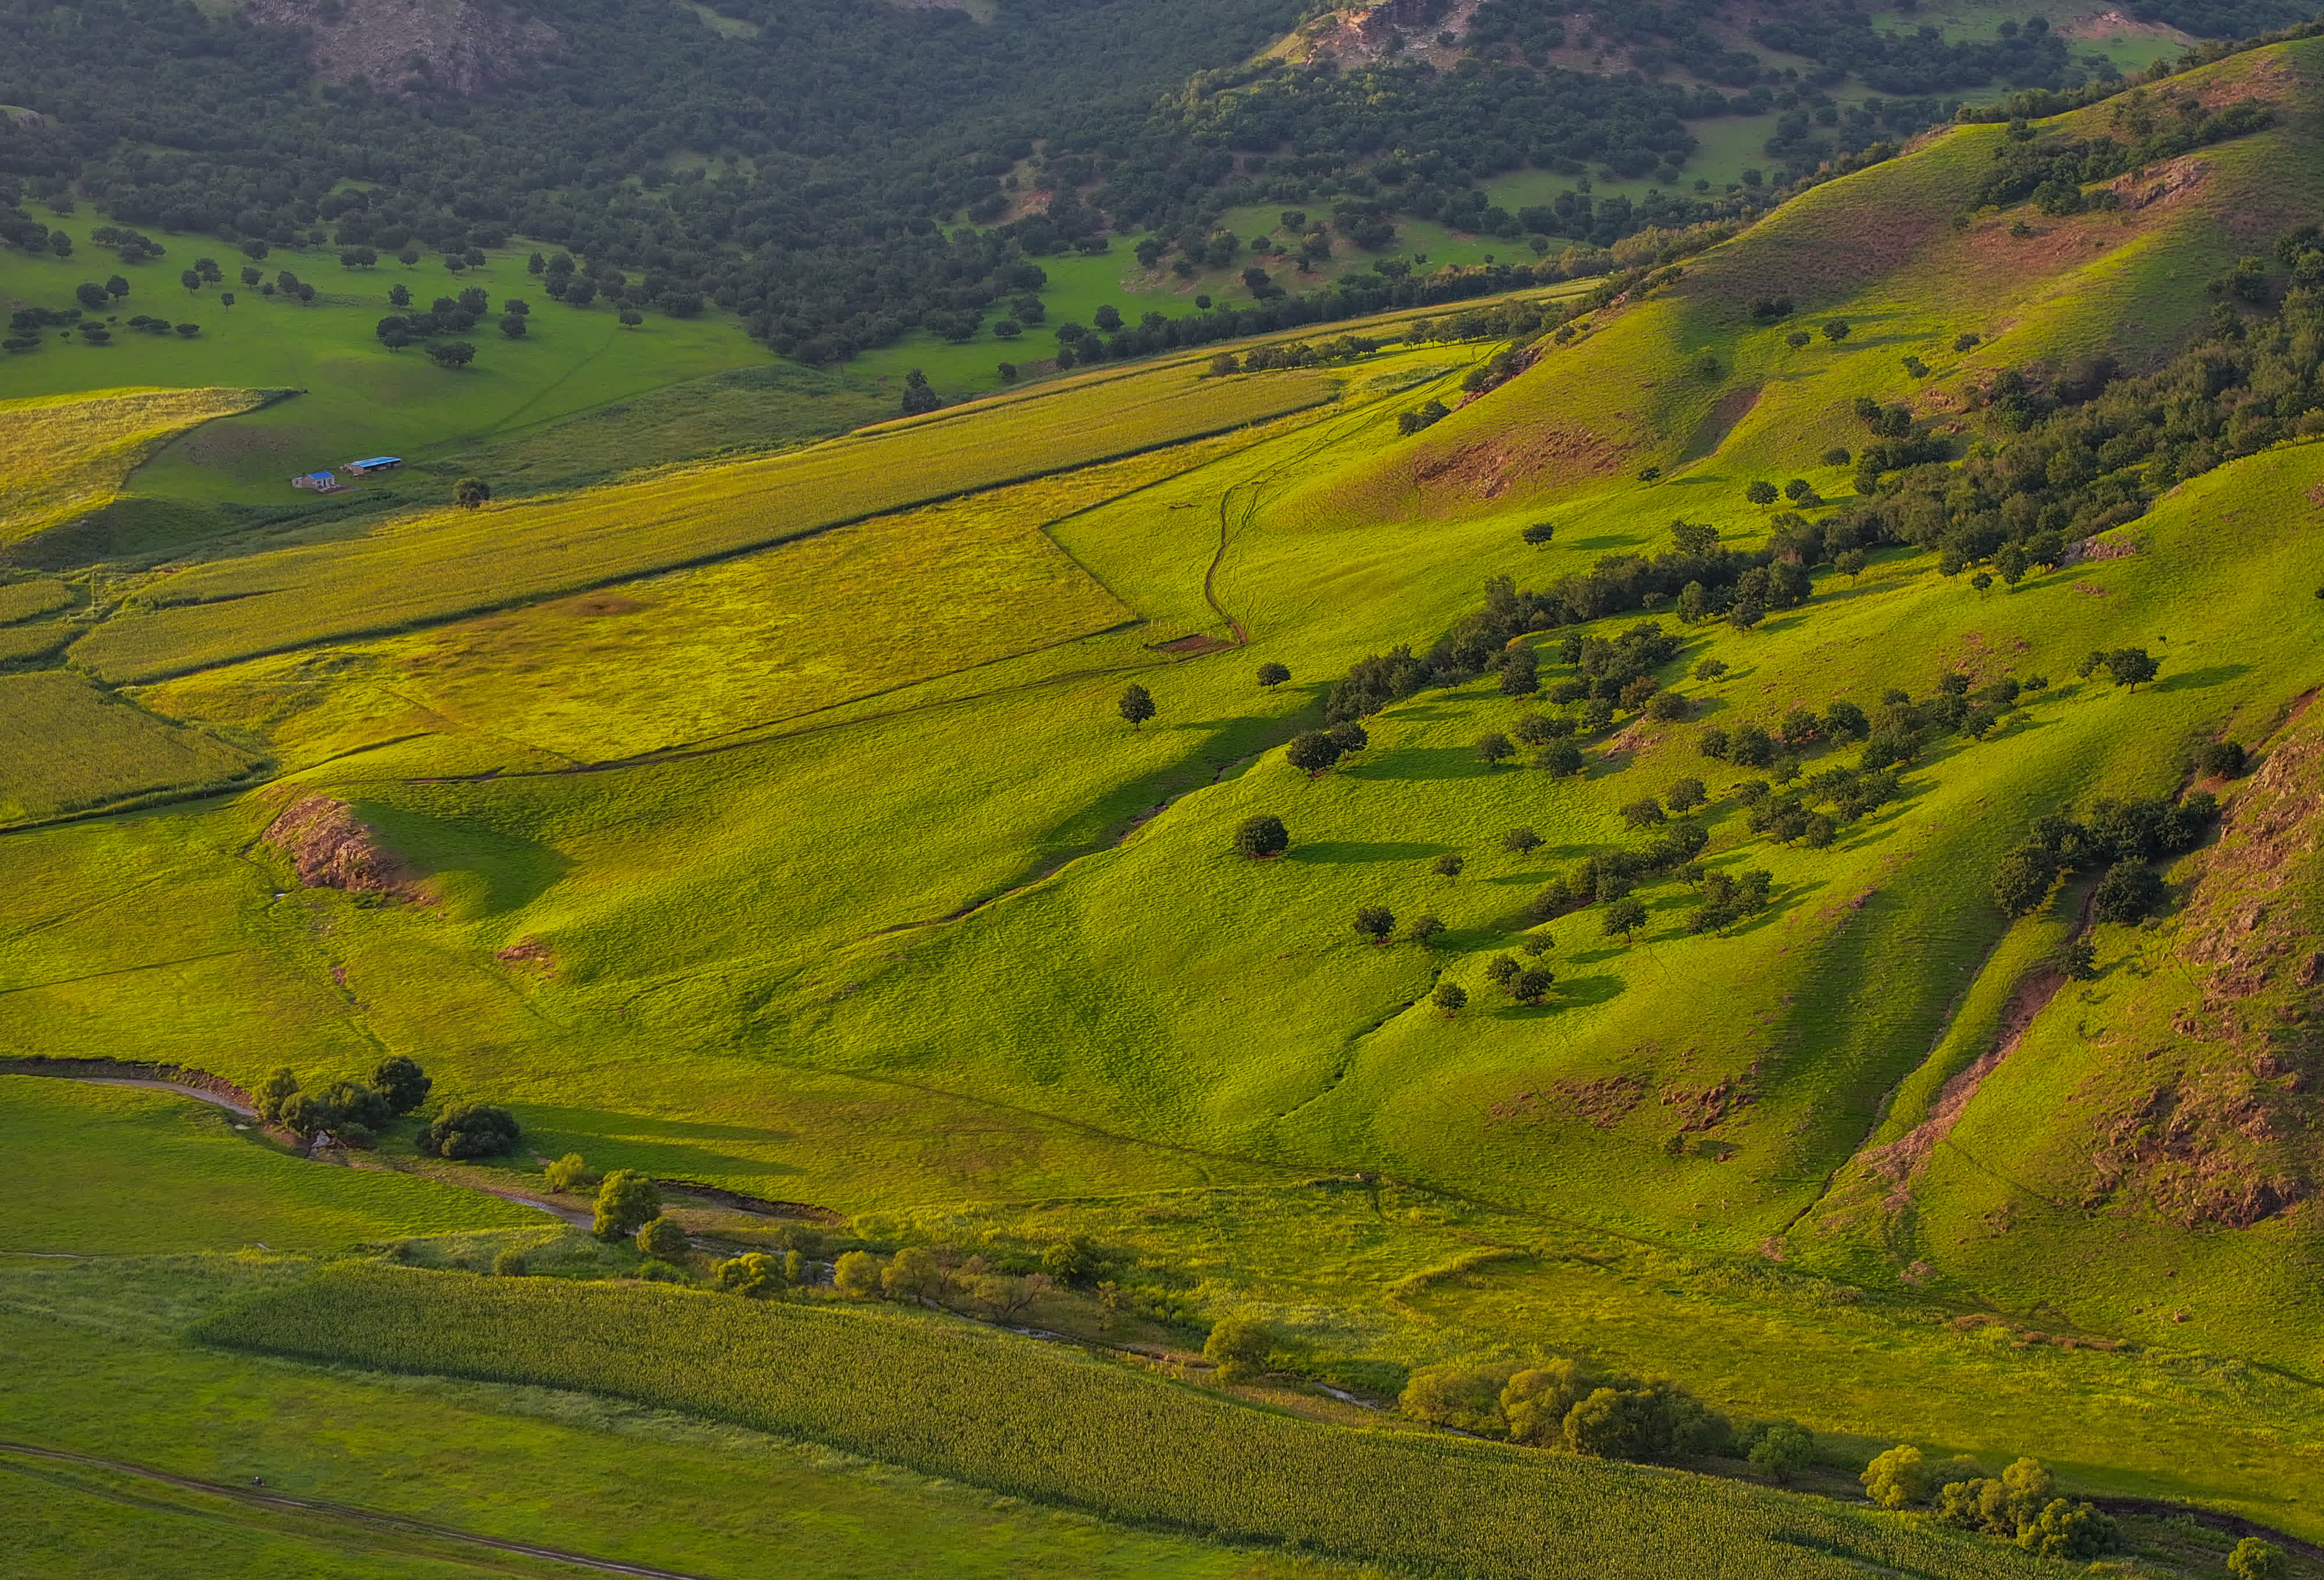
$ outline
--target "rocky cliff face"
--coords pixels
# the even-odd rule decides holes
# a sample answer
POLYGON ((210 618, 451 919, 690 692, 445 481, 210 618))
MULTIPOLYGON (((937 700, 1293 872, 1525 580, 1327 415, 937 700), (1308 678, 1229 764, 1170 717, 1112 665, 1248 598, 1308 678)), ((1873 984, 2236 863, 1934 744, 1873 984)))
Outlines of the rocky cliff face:
POLYGON ((556 30, 544 22, 471 0, 250 0, 244 14, 256 24, 298 29, 308 37, 308 55, 318 74, 335 83, 364 78, 379 91, 406 95, 472 96, 518 77, 556 56, 562 42, 556 30))

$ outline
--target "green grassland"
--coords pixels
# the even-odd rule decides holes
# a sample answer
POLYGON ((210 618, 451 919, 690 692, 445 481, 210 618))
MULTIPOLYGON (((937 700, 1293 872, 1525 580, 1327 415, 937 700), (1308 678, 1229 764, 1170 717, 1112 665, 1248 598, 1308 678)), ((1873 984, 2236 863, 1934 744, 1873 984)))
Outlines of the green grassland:
POLYGON ((127 266, 87 241, 87 221, 58 222, 77 242, 73 259, 0 253, 0 299, 69 308, 76 285, 120 272, 134 287, 115 316, 144 313, 201 325, 199 337, 152 336, 123 329, 104 347, 51 338, 42 349, 0 362, 0 399, 134 385, 298 389, 300 396, 175 446, 134 478, 136 494, 205 503, 292 504, 287 477, 384 452, 420 461, 498 436, 509 436, 691 378, 771 362, 731 320, 715 314, 687 321, 651 315, 638 329, 624 328, 609 308, 573 311, 543 295, 520 255, 500 254, 455 277, 431 259, 413 267, 343 270, 334 253, 277 251, 262 264, 267 281, 287 269, 319 290, 311 305, 241 286, 233 274, 244 260, 213 243, 227 284, 189 294, 177 278, 205 248, 199 238, 174 238, 166 257, 127 266), (420 304, 470 286, 531 301, 533 333, 505 340, 488 318, 468 337, 479 349, 475 363, 456 373, 438 368, 416 348, 390 353, 374 336, 392 284, 406 283, 420 304), (237 296, 230 309, 218 302, 221 289, 237 296))
POLYGON ((396 519, 363 536, 198 565, 140 589, 143 611, 108 623, 76 646, 75 660, 114 680, 146 680, 332 638, 365 635, 589 588, 662 568, 705 562, 899 508, 1217 432, 1324 400, 1334 391, 1330 380, 1305 372, 1237 380, 1214 391, 1185 367, 1139 380, 1098 379, 1065 387, 1042 402, 1009 402, 984 422, 940 418, 896 425, 803 453, 478 511, 447 509, 396 519))
MULTIPOLYGON (((839 1576, 1169 1576, 1176 1580, 1323 1580, 1354 1570, 1114 1526, 748 1431, 576 1393, 502 1384, 376 1374, 226 1354, 185 1343, 180 1331, 210 1308, 307 1271, 305 1264, 253 1255, 124 1260, 0 1272, 0 1326, 14 1366, 0 1411, 0 1435, 236 1486, 261 1476, 269 1490, 483 1534, 727 1580, 803 1568, 839 1576)), ((348 1520, 246 1513, 227 1501, 174 1493, 150 1482, 0 1460, 0 1495, 14 1538, 42 1556, 44 1575, 113 1575, 128 1551, 186 1576, 570 1575, 574 1569, 348 1520)))
POLYGON ((393 1235, 437 1233, 537 1223, 540 1215, 491 1197, 388 1171, 314 1165, 266 1144, 224 1110, 171 1093, 15 1076, 0 1080, 0 1136, 23 1170, 28 1198, 6 1236, 5 1251, 115 1254, 195 1249, 232 1249, 260 1242, 279 1250, 334 1248, 393 1235))
POLYGON ((195 1332, 213 1344, 369 1365, 583 1389, 801 1436, 1017 1494, 1237 1540, 1286 1541, 1333 1556, 1486 1575, 1559 1573, 1582 1564, 1598 1575, 1664 1575, 1673 1564, 1733 1574, 1844 1575, 1863 1562, 1939 1574, 2009 1573, 2010 1559, 1975 1539, 1943 1539, 1904 1523, 1801 1506, 1757 1490, 1447 1439, 1336 1431, 1229 1404, 1036 1343, 913 1318, 757 1306, 701 1294, 469 1278, 347 1263, 213 1316, 195 1332))
MULTIPOLYGON (((2305 1113, 2242 1033, 2176 1030, 2202 1004, 2183 961, 2263 896, 2186 886, 2275 822, 2313 827, 2280 776, 2234 784, 2220 843, 2177 869, 2184 920, 2097 934, 2102 977, 2058 994, 1978 1088, 1898 1208, 1864 1153, 1907 1135, 2024 1019, 2020 997, 2073 929, 2077 890, 2012 925, 1990 898, 1994 864, 2036 815, 2096 795, 2169 795, 2203 741, 2260 739, 2314 686, 2324 447, 2287 444, 2191 479, 2076 561, 1983 592, 1894 547, 1749 630, 1700 623, 1660 674, 1695 722, 1630 724, 1573 777, 1478 761, 1475 742, 1530 710, 1486 680, 1429 690, 1368 717, 1369 748, 1314 779, 1279 751, 1360 657, 1436 639, 1503 574, 1527 586, 1667 544, 1674 516, 1753 547, 1774 524, 1742 485, 1797 476, 1844 501, 1860 397, 1984 431, 1969 392, 1993 371, 2102 353, 2148 364, 2209 317, 2209 278, 2324 207, 2314 144, 2324 50, 2311 41, 2207 68, 2208 93, 2273 103, 2273 128, 2188 157, 2205 174, 2147 206, 2067 216, 1969 211, 2006 129, 1964 125, 1906 157, 1827 184, 1551 344, 1527 372, 1466 403, 1460 386, 1492 344, 1399 346, 1322 373, 1194 378, 1205 357, 1082 377, 805 451, 197 565, 89 609, 73 660, 112 678, 174 676, 140 699, 285 765, 292 783, 0 839, 0 1043, 15 1051, 175 1060, 250 1082, 281 1061, 327 1077, 409 1052, 453 1095, 510 1103, 529 1146, 856 1215, 866 1234, 968 1223, 1030 1243, 1078 1228, 1186 1290, 1208 1315, 1254 1310, 1318 1352, 1377 1368, 1542 1346, 1671 1373, 1721 1409, 1808 1422, 1837 1458, 1904 1438, 1996 1461, 2036 1453, 2082 1488, 2195 1497, 2318 1535, 2314 1204, 2303 1196, 2244 1228, 2183 1209, 2189 1180, 2291 1178, 2308 1166, 2305 1113), (1983 740, 1948 739, 1904 773, 1901 796, 1816 850, 1755 835, 1695 733, 1932 684, 1944 673, 2052 681, 1983 740), (1586 854, 1634 842, 1620 809, 1691 776, 1711 782, 1709 865, 1771 873, 1771 910, 1724 933, 1688 933, 1683 881, 1646 882, 1647 924, 1624 939, 1590 910, 1536 924, 1525 902, 1586 854), (415 903, 306 890, 257 837, 291 793, 337 795, 421 874, 415 903), (2166 1076, 2190 1111, 2272 1116, 2233 1172, 2126 1151, 2126 1183, 2085 1201, 2097 1144, 2166 1076), (1526 932, 1548 934, 1559 989, 1542 1008, 1508 1003, 1483 971, 1526 932), (1348 925, 1360 905, 1446 923, 1433 946, 1367 944, 1348 925), (2084 654, 2136 644, 2162 660, 2153 686, 2072 678, 2084 654), (1231 831, 1259 812, 1290 825, 1282 860, 1235 859, 1231 831), (1457 410, 1410 437, 1396 418, 1434 395, 1457 410), (1135 730, 1114 710, 1133 678, 1160 711, 1135 730), (1784 335, 1832 317, 1854 333, 1792 349, 1784 335), (1471 995, 1455 1019, 1424 1002, 1447 978, 1471 995), (1232 648, 1181 659, 1157 646, 1189 635, 1232 648), (1755 323, 1744 304, 1779 293, 1794 317, 1755 323)), ((695 1317, 746 1348, 797 1315, 648 1291, 557 1291, 359 1269, 248 1308, 250 1342, 408 1366, 433 1311, 559 1302, 625 1336, 646 1309, 687 1314, 648 1380, 505 1326, 461 1329, 463 1371, 591 1391, 686 1390, 695 1317), (366 1279, 337 1337, 298 1313, 366 1279)), ((990 1447, 864 1439, 765 1366, 743 1387, 649 1398, 1118 1514, 1225 1529, 1249 1511, 1021 1484, 990 1447)), ((1545 1488, 1579 1468, 1433 1441, 1383 1452, 1545 1488)), ((1378 1550, 1301 1525, 1309 1546, 1430 1562, 1469 1539, 1417 1523, 1378 1550)), ((1632 1477, 1623 1498, 1695 1497, 1755 1521, 1760 1494, 1632 1477)), ((1566 1528, 1549 1518, 1492 1565, 1557 1570, 1566 1528)), ((1796 1529, 1857 1515, 1799 1504, 1796 1529)))
MULTIPOLYGON (((213 785, 244 776, 257 766, 257 758, 198 730, 180 728, 121 701, 78 676, 56 671, 0 676, 0 825, 120 803, 152 793, 213 785)), ((23 634, 39 637, 42 627, 25 627, 23 634)))

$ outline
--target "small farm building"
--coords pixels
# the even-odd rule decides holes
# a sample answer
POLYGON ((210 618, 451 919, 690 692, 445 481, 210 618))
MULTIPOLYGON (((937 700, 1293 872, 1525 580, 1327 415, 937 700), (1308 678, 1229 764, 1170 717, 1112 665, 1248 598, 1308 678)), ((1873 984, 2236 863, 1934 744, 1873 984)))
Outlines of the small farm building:
POLYGON ((391 456, 379 456, 346 464, 343 470, 352 474, 361 476, 399 468, 403 464, 401 458, 391 456))
POLYGON ((341 490, 346 486, 334 473, 324 471, 295 476, 290 480, 290 486, 326 493, 341 490))

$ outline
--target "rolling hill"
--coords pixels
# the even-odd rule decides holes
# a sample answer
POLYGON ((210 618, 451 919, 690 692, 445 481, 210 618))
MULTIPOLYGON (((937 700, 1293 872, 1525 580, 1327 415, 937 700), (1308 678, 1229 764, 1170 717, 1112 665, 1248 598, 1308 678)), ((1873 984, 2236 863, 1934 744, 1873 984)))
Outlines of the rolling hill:
POLYGON ((2017 1545, 1857 1502, 1856 1470, 1896 1443, 1997 1471, 2024 1455, 2123 1520, 2120 1573, 2214 1573, 2239 1527, 2170 1524, 2163 1499, 2319 1541, 2317 1122, 2318 585, 2324 584, 2324 38, 2273 42, 2052 113, 1969 119, 1804 192, 1731 237, 1698 233, 1591 286, 1392 314, 1102 369, 799 450, 453 510, 394 509, 127 573, 91 562, 0 585, 0 617, 62 634, 26 661, 53 720, 0 771, 0 1042, 26 1070, 200 1071, 249 1095, 287 1063, 309 1091, 408 1055, 435 1079, 430 1106, 505 1105, 523 1141, 496 1161, 433 1155, 394 1119, 339 1190, 267 1186, 307 1164, 214 1120, 160 1134, 162 1098, 10 1100, 12 1125, 85 1156, 30 1186, 42 1254, 363 1239, 355 1256, 222 1255, 0 1272, 0 1319, 44 1351, 101 1334, 77 1370, 8 1407, 12 1436, 215 1481, 293 1474, 309 1495, 717 1575, 760 1572, 719 1533, 655 1538, 546 1483, 521 1531, 456 1491, 418 1499, 366 1426, 334 1469, 255 1420, 219 1450, 135 1368, 269 1399, 309 1376, 365 1419, 389 1396, 445 1439, 452 1483, 488 1474, 478 1419, 649 1459, 657 1489, 729 1461, 797 1486, 845 1573, 841 1510, 880 1497, 915 1563, 1010 1543, 1065 1573, 1102 1546, 1129 1572, 1635 1572, 2033 1574, 2039 1555, 2098 1557, 2055 1521, 2017 1545), (1608 1383, 1656 1373, 1758 1434, 1654 1470, 1424 1431, 1427 1423, 1526 1442, 1518 1404, 1563 1356, 1608 1383), (539 1171, 562 1153, 661 1179, 687 1229, 668 1257, 447 1203, 457 1185, 571 1211, 539 1171), (768 1309, 724 1294, 789 1252, 833 1277, 768 1309), (887 1260, 891 1310, 844 1296, 853 1254, 887 1260), (1808 1435, 1799 1464, 1744 1458, 1771 1422, 1808 1435), (900 1468, 795 1468, 783 1438, 900 1468), (1243 831, 1269 817, 1288 846, 1253 860, 1243 831), (137 1176, 107 1218, 88 1180, 137 1176))

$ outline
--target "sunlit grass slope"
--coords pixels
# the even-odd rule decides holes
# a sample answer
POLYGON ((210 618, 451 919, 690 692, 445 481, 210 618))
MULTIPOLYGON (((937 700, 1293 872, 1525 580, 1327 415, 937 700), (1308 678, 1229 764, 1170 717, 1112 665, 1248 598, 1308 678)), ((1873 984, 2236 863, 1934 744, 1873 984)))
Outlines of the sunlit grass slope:
MULTIPOLYGON (((213 785, 241 777, 257 767, 259 758, 196 730, 177 727, 106 694, 75 674, 47 671, 0 676, 0 824, 99 807, 152 793, 213 785)), ((40 627, 19 628, 37 636, 40 627)))
POLYGON ((1114 381, 1069 388, 1047 399, 1007 403, 995 413, 896 426, 791 455, 478 511, 447 510, 400 519, 365 536, 196 566, 162 580, 140 594, 149 611, 116 618, 76 646, 76 660, 113 680, 149 679, 245 657, 532 601, 678 565, 706 561, 895 509, 1230 428, 1329 399, 1331 381, 1306 372, 1205 384, 1186 372, 1176 378, 1114 381))
MULTIPOLYGON (((2204 281, 2312 215, 2324 190, 2324 136, 2315 107, 2324 51, 2314 40, 2229 59, 2187 80, 2206 105, 2254 101, 2275 116, 2271 128, 2182 156, 2171 170, 2123 178, 2124 207, 2051 219, 2021 204, 1999 214, 1977 209, 1977 191, 2009 133, 1999 125, 1956 126, 1910 155, 1822 184, 1782 207, 1736 243, 1685 262, 1644 297, 1595 314, 1572 344, 1548 349, 1530 373, 1372 462, 1319 479, 1298 509, 1354 515, 1469 512, 1479 497, 1550 509, 1589 500, 1651 464, 1668 475, 1659 491, 1665 512, 1720 521, 1752 476, 1810 476, 1826 446, 1856 442, 1849 409, 1858 396, 1909 402, 1924 413, 1960 410, 1962 379, 1992 369, 2104 351, 2135 365, 2175 344, 2209 308, 2204 281), (1753 320, 1750 303, 1783 299, 1793 311, 1769 323, 1753 320), (1836 344, 1819 332, 1834 318, 1852 332, 1836 344), (1904 371, 1907 353, 1931 365, 1926 380, 1904 371), (1982 341, 1966 355, 1951 349, 1964 333, 1982 341), (1812 344, 1794 350, 1785 337, 1803 329, 1812 344)), ((2044 134, 2104 135, 2121 106, 2110 100, 2041 124, 2044 134)))
POLYGON ((13 1075, 0 1078, 0 1144, 17 1163, 23 1194, 0 1250, 90 1255, 236 1248, 259 1242, 278 1250, 333 1249, 383 1236, 530 1225, 541 1215, 488 1196, 392 1172, 315 1165, 235 1131, 236 1120, 218 1107, 174 1094, 13 1075))
POLYGON ((247 389, 115 389, 88 393, 0 400, 0 546, 21 539, 110 503, 131 473, 160 446, 190 427, 253 408, 261 399, 247 389))

